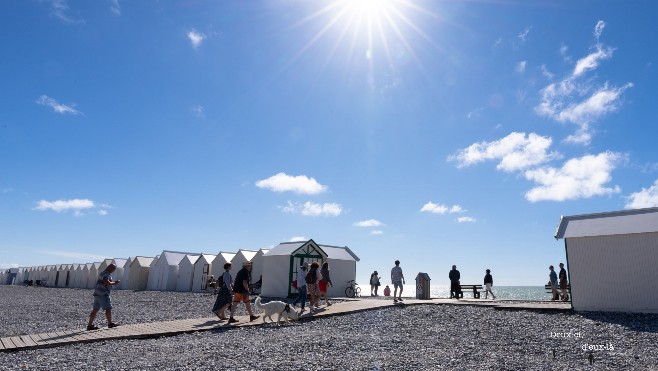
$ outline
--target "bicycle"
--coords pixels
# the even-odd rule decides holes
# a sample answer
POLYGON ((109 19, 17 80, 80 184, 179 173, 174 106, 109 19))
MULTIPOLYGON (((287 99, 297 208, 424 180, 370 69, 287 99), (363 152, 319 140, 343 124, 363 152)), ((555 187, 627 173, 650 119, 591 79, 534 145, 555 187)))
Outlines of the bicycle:
POLYGON ((346 282, 350 285, 345 289, 345 293, 346 297, 353 298, 362 296, 361 295, 361 288, 357 286, 355 280, 351 280, 346 282))

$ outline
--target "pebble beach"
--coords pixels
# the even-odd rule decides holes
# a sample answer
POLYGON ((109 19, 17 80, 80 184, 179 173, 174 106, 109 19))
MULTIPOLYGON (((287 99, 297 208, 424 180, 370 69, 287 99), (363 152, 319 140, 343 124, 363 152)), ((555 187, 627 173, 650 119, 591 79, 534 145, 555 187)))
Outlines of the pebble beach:
MULTIPOLYGON (((281 326, 271 325, 241 328, 237 327, 148 339, 118 340, 22 351, 0 353, 0 370, 63 370, 67 369, 168 370, 424 370, 523 369, 537 370, 560 369, 658 369, 658 314, 643 314, 588 312, 583 313, 516 310, 498 310, 488 307, 440 305, 391 306, 391 307, 352 314, 314 319, 281 326)), ((91 290, 12 286, 0 286, 0 337, 85 328, 92 300, 91 290)), ((215 297, 208 294, 119 290, 112 293, 114 321, 123 324, 207 317, 215 297)), ((104 328, 104 317, 100 312, 97 324, 104 328)), ((241 305, 237 315, 247 314, 241 305)), ((383 300, 367 297, 362 300, 383 300)))

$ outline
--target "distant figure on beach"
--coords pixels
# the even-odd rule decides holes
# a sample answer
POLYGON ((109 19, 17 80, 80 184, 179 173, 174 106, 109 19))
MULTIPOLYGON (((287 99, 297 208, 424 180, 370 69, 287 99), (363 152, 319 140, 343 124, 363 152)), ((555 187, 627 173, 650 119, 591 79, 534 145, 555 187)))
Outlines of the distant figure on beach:
POLYGON ((94 297, 94 301, 87 326, 87 330, 96 330, 100 328, 93 324, 98 312, 102 307, 105 312, 108 328, 112 328, 119 325, 112 321, 112 306, 110 294, 112 286, 119 284, 121 280, 113 281, 111 275, 116 269, 116 264, 111 264, 99 274, 95 287, 93 295, 94 297))
POLYGON ((320 278, 319 263, 313 261, 306 276, 306 280, 307 288, 310 298, 309 304, 309 308, 312 312, 319 304, 320 296, 319 285, 318 285, 320 278))
POLYGON ((383 292, 386 297, 390 296, 391 292, 389 285, 386 285, 384 290, 383 292))
POLYGON ((395 265, 391 270, 391 281, 394 286, 394 294, 393 292, 394 303, 397 303, 399 301, 403 301, 401 297, 403 289, 404 280, 404 276, 402 270, 400 266, 400 261, 396 259, 395 265), (398 297, 397 291, 399 287, 400 292, 398 297))
POLYGON ((486 269, 486 273, 484 277, 484 283, 486 291, 485 292, 485 299, 489 298, 487 297, 490 292, 494 300, 496 298, 494 294, 491 290, 491 288, 493 285, 493 279, 491 274, 490 273, 490 269, 486 269))
POLYGON ((453 265, 451 270, 449 273, 449 277, 451 284, 451 291, 450 298, 455 298, 458 300, 461 293, 460 282, 460 272, 456 269, 456 265, 453 265))
POLYGON ((557 299, 559 299, 559 295, 557 289, 557 282, 558 278, 553 266, 551 264, 549 267, 550 272, 549 276, 549 280, 548 284, 550 285, 552 292, 552 299, 550 300, 554 301, 557 299))
POLYGON ((245 303, 246 308, 249 315, 250 316, 249 321, 253 321, 260 317, 253 314, 251 307, 249 292, 250 272, 252 268, 252 264, 249 260, 242 263, 243 268, 237 273, 233 288, 233 301, 230 312, 229 323, 233 323, 240 322, 234 318, 234 314, 235 310, 239 304, 241 302, 245 303))
POLYGON ((561 298, 564 302, 569 300, 569 296, 567 290, 567 273, 563 263, 559 264, 560 269, 559 276, 558 274, 559 281, 559 285, 561 292, 561 298))
POLYGON ((307 287, 306 280, 307 270, 309 266, 308 262, 304 262, 297 272, 297 289, 299 293, 297 297, 291 305, 294 307, 298 302, 301 302, 301 310, 299 313, 300 315, 304 312, 305 308, 305 304, 307 297, 307 287))
MULTIPOLYGON (((232 300, 232 288, 233 284, 232 279, 230 272, 232 265, 228 262, 223 265, 224 271, 221 277, 221 286, 219 289, 216 300, 212 309, 212 312, 222 321, 227 319, 226 314, 226 309, 228 309, 231 304, 232 300)), ((220 284, 219 282, 216 282, 216 286, 220 284)))
POLYGON ((320 296, 324 296, 326 306, 331 306, 332 304, 328 298, 327 292, 328 286, 333 286, 330 276, 330 272, 328 262, 325 261, 322 266, 320 273, 322 277, 319 282, 319 286, 320 296))
POLYGON ((378 296, 378 288, 380 285, 380 279, 377 271, 374 271, 371 275, 370 279, 371 291, 371 296, 378 296))
POLYGON ((215 280, 214 275, 211 275, 208 279, 206 284, 207 288, 212 288, 213 290, 213 294, 217 294, 217 283, 215 280))

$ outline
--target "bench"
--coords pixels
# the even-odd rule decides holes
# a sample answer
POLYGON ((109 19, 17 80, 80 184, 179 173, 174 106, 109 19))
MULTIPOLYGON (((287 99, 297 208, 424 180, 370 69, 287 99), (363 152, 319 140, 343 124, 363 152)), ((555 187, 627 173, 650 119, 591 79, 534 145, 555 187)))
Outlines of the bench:
MULTIPOLYGON (((545 285, 545 289, 546 293, 551 294, 552 294, 552 289, 550 285, 545 285)), ((560 293, 561 295, 561 290, 559 286, 559 284, 557 288, 558 296, 556 297, 552 297, 553 300, 561 300, 559 297, 560 293)), ((567 295, 569 296, 568 300, 571 296, 571 291, 570 284, 567 284, 567 295)))
MULTIPOLYGON (((479 299, 480 298, 480 294, 483 289, 483 285, 460 285, 460 291, 458 294, 458 298, 463 298, 464 291, 470 291, 475 299, 479 299)), ((451 291, 451 295, 450 298, 454 297, 451 291)))

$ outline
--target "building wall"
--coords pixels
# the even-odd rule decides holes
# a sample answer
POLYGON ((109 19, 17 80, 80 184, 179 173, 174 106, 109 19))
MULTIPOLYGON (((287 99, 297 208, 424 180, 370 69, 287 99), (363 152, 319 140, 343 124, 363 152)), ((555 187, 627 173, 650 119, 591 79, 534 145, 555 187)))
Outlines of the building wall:
POLYGON ((567 251, 573 308, 578 311, 597 311, 658 312, 658 291, 655 286, 658 281, 658 233, 643 233, 639 234, 617 235, 574 238, 567 238, 567 251))

